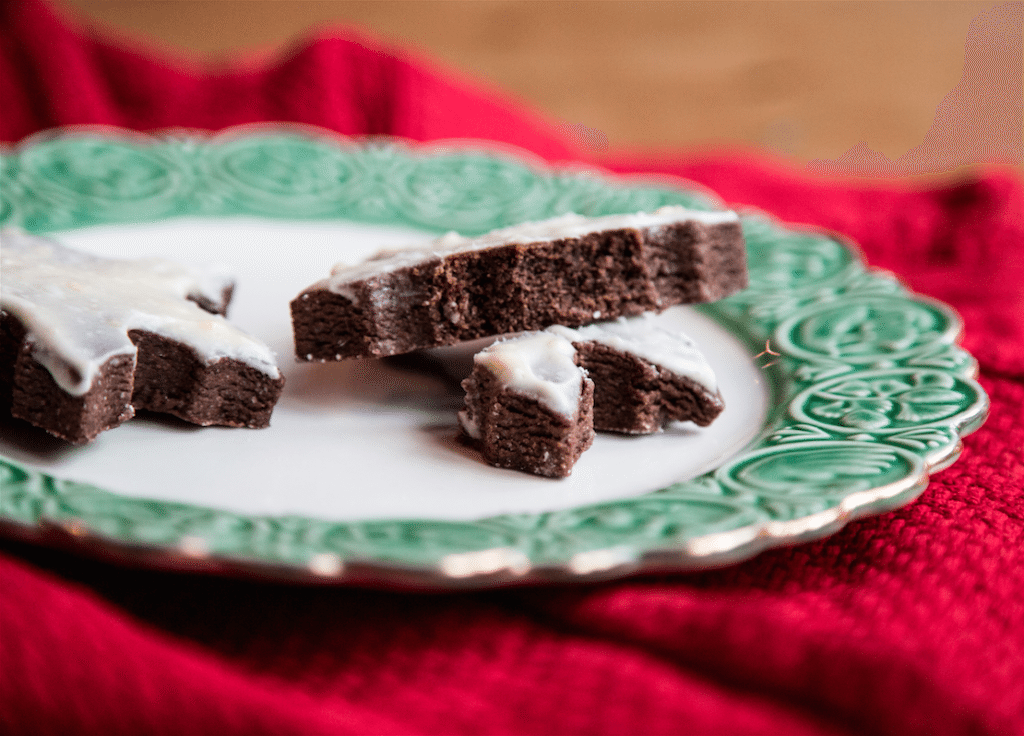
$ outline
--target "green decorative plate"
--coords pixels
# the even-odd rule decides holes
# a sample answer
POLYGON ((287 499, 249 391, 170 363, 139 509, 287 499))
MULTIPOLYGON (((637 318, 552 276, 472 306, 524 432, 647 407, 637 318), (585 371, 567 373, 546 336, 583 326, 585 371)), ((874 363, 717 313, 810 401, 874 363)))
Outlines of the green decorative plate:
MULTIPOLYGON (((0 528, 3 532, 160 567, 388 586, 447 587, 590 579, 653 570, 691 570, 731 564, 767 548, 822 537, 856 517, 884 512, 915 499, 932 473, 957 459, 961 436, 979 427, 988 409, 971 357, 956 345, 961 322, 947 306, 909 292, 887 273, 867 269, 853 246, 834 236, 777 222, 757 211, 742 212, 752 280, 749 290, 716 304, 668 310, 659 317, 693 335, 716 370, 728 408, 709 429, 682 424, 652 437, 600 436, 564 482, 489 467, 459 441, 455 412, 462 399, 450 376, 417 372, 388 361, 352 361, 334 365, 293 364, 287 301, 340 260, 356 261, 382 246, 404 245, 452 229, 468 234, 572 211, 593 215, 651 210, 673 202, 707 210, 719 206, 714 196, 681 181, 610 177, 591 169, 551 170, 522 152, 510 153, 487 144, 411 145, 390 140, 347 140, 312 129, 264 126, 236 129, 212 136, 186 132, 154 137, 107 129, 74 129, 41 136, 0 154, 0 224, 52 235, 81 249, 119 257, 161 255, 192 263, 222 261, 239 276, 231 318, 275 348, 289 383, 268 430, 201 429, 161 417, 139 417, 84 447, 69 447, 15 421, 0 423, 0 528)), ((454 376, 466 355, 447 349, 434 357, 454 376)))

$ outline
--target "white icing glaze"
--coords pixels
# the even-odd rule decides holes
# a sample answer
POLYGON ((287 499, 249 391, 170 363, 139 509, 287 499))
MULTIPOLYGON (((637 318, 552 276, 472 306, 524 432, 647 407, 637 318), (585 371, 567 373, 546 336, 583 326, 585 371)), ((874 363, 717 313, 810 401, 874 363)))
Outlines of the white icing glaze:
POLYGON ((574 343, 597 342, 619 351, 635 355, 659 367, 692 380, 712 392, 717 391, 717 382, 713 371, 691 338, 681 332, 665 329, 650 313, 635 317, 623 317, 616 320, 573 329, 560 325, 549 327, 547 331, 561 336, 574 343))
POLYGON ((731 211, 709 211, 695 210, 676 205, 669 205, 650 213, 623 214, 592 217, 571 213, 536 222, 529 222, 496 230, 474 238, 464 237, 455 232, 449 232, 424 245, 412 246, 408 248, 382 250, 364 262, 356 265, 337 264, 332 268, 330 277, 313 285, 311 289, 326 288, 351 300, 355 298, 349 285, 375 275, 428 262, 455 254, 516 243, 527 244, 576 237, 607 230, 660 228, 677 222, 693 221, 708 225, 739 221, 737 214, 731 211))
POLYGON ((520 336, 498 341, 474 356, 474 363, 485 368, 493 374, 502 385, 516 392, 535 398, 550 409, 571 419, 577 415, 585 372, 574 363, 575 349, 569 341, 553 333, 533 332, 520 336))
POLYGON ((280 374, 270 349, 218 315, 212 315, 186 299, 190 296, 203 297, 219 304, 224 289, 232 282, 221 273, 202 274, 164 259, 123 260, 103 258, 71 250, 49 239, 6 228, 0 235, 0 307, 18 318, 28 331, 27 339, 33 343, 33 357, 50 371, 58 385, 73 396, 87 393, 101 364, 116 355, 135 355, 136 349, 126 333, 133 329, 146 330, 189 346, 208 363, 224 357, 237 359, 277 379, 280 374))

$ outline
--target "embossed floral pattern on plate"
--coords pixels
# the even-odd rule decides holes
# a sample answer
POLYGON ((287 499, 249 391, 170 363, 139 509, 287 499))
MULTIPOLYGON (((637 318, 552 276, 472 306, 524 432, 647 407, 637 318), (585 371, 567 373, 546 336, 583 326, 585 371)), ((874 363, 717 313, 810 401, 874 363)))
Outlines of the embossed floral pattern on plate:
MULTIPOLYGON (((822 536, 858 516, 877 514, 910 501, 926 487, 928 473, 955 460, 962 435, 979 427, 987 411, 987 398, 973 377, 977 366, 956 343, 961 322, 948 306, 909 292, 888 274, 867 269, 853 246, 834 236, 778 223, 762 212, 744 211, 752 285, 737 296, 698 309, 747 343, 771 381, 774 407, 755 443, 713 472, 638 497, 548 513, 506 515, 471 521, 385 520, 341 523, 298 517, 252 517, 186 504, 139 500, 49 475, 0 457, 0 520, 10 533, 39 537, 58 529, 135 563, 346 582, 434 587, 574 579, 660 569, 698 569, 740 561, 766 548, 822 536)), ((0 157, 0 223, 43 232, 93 225, 151 221, 183 215, 336 219, 477 233, 508 224, 574 211, 592 215, 649 210, 674 202, 701 209, 715 208, 715 199, 695 188, 608 177, 591 170, 554 170, 479 145, 413 146, 393 141, 351 141, 313 130, 249 127, 212 136, 184 133, 156 137, 111 130, 71 130, 36 138, 0 157)))

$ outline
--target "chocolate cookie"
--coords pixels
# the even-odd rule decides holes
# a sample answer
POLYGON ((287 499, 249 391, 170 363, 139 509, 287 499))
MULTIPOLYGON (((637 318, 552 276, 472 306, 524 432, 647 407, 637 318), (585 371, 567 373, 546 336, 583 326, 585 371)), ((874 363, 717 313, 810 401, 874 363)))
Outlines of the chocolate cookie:
POLYGON ((747 286, 745 247, 738 217, 733 212, 704 212, 671 205, 654 213, 588 218, 573 214, 498 230, 471 240, 451 232, 423 248, 385 253, 354 267, 335 267, 330 277, 307 288, 291 304, 297 358, 306 361, 330 361, 348 358, 387 356, 489 336, 541 329, 554 324, 573 326, 664 309, 675 304, 716 301, 747 286))
POLYGON ((2 234, 2 291, 0 295, 0 408, 72 443, 85 443, 144 409, 171 414, 194 424, 265 428, 285 382, 269 349, 228 322, 223 316, 234 287, 228 278, 202 275, 163 259, 125 260, 102 258, 74 251, 52 240, 7 229, 2 234))
POLYGON ((570 342, 555 334, 538 332, 494 343, 475 356, 473 372, 464 382, 466 409, 458 415, 465 433, 477 444, 489 464, 555 478, 567 477, 579 457, 593 442, 593 384, 574 362, 575 350, 570 342))
POLYGON ((648 434, 658 431, 671 421, 692 421, 700 426, 708 426, 724 409, 724 402, 718 390, 714 373, 692 340, 680 332, 662 327, 649 314, 574 329, 561 326, 551 326, 548 330, 569 340, 577 350, 575 361, 585 369, 595 385, 594 424, 596 430, 634 434, 648 434))

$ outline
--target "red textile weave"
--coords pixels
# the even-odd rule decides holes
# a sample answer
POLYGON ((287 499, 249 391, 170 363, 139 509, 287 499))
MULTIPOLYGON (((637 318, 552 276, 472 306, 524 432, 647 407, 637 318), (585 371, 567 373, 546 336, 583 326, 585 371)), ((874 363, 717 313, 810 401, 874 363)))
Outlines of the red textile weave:
MULTIPOLYGON (((898 511, 856 522, 824 541, 766 553, 740 566, 698 575, 668 575, 594 585, 429 595, 305 587, 127 569, 14 541, 0 541, 0 732, 14 734, 754 734, 1012 734, 1024 732, 1024 215, 1024 185, 1010 172, 988 172, 948 188, 917 191, 903 184, 838 183, 812 177, 781 163, 739 154, 680 155, 656 160, 618 155, 611 169, 677 174, 709 185, 731 203, 755 205, 792 220, 843 231, 861 244, 870 263, 893 270, 918 290, 956 305, 966 320, 965 344, 978 358, 993 410, 986 426, 966 439, 963 458, 937 476, 919 500, 898 511)), ((174 126, 213 128, 259 120, 303 121, 350 134, 394 134, 416 139, 479 137, 513 143, 554 161, 573 154, 546 123, 503 98, 422 62, 355 36, 319 39, 272 67, 238 73, 189 71, 86 37, 34 1, 0 3, 0 139, 13 142, 46 127, 97 122, 146 129, 174 126)))

